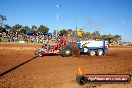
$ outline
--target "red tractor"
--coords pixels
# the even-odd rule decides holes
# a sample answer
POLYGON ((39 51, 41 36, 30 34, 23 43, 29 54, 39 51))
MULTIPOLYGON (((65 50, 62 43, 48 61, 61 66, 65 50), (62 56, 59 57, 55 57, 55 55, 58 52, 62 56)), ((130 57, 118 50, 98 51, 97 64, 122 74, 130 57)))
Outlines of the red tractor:
POLYGON ((35 55, 38 56, 43 57, 41 56, 50 55, 60 55, 64 57, 68 57, 72 55, 72 51, 70 47, 69 47, 67 43, 67 39, 64 37, 63 36, 60 40, 59 38, 57 43, 48 44, 44 44, 41 49, 37 49, 35 52, 35 55))

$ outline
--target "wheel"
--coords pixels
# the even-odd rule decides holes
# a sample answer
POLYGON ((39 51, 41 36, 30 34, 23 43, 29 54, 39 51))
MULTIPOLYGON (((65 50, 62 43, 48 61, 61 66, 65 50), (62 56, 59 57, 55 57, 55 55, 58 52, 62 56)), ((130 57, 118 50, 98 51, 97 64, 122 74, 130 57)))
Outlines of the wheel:
POLYGON ((60 52, 61 56, 66 57, 68 57, 72 55, 72 51, 70 47, 68 46, 63 46, 62 48, 61 46, 60 52))
POLYGON ((86 78, 83 76, 77 76, 76 78, 76 82, 80 85, 84 85, 86 82, 86 78))
POLYGON ((76 42, 71 42, 69 45, 72 50, 72 56, 79 57, 81 52, 80 53, 79 46, 76 42))
POLYGON ((102 49, 98 49, 97 54, 99 56, 100 56, 104 55, 104 51, 102 49))
POLYGON ((40 52, 38 48, 35 52, 35 55, 39 57, 42 57, 43 56, 41 52, 40 52))
POLYGON ((91 50, 89 54, 90 56, 94 56, 96 54, 94 50, 91 50))
POLYGON ((41 52, 39 52, 38 55, 40 57, 42 57, 43 56, 41 52))
POLYGON ((63 45, 60 49, 60 54, 63 58, 64 56, 64 47, 63 45))

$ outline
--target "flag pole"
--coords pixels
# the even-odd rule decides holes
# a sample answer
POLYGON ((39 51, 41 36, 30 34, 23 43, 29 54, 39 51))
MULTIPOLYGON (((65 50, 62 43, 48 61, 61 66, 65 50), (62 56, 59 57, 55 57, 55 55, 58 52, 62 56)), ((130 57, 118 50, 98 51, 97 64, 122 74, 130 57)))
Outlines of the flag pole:
MULTIPOLYGON (((59 27, 59 10, 61 6, 59 3, 56 5, 57 9, 57 15, 56 16, 57 24, 59 27)), ((58 36, 58 29, 56 29, 56 39, 58 36)))

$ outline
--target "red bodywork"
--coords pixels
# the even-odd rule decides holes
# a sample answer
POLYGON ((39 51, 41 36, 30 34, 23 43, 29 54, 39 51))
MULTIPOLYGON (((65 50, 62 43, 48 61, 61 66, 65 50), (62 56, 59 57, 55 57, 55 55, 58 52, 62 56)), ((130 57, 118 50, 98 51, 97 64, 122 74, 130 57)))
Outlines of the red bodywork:
MULTIPOLYGON (((63 37, 58 41, 58 43, 57 44, 53 46, 53 45, 49 47, 52 48, 48 51, 41 51, 42 55, 48 55, 53 54, 57 53, 55 54, 60 54, 60 48, 65 45, 67 44, 67 39, 63 37)), ((44 44, 43 47, 47 46, 47 44, 44 44)))
POLYGON ((42 51, 41 53, 46 55, 50 54, 54 54, 54 50, 52 49, 48 50, 50 51, 42 51))

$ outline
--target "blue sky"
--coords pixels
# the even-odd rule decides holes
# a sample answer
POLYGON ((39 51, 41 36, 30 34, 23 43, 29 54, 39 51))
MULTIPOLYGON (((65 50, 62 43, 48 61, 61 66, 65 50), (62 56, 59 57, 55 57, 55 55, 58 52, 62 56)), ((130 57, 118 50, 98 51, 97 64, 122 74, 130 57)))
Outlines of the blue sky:
POLYGON ((26 25, 30 27, 33 25, 37 25, 38 26, 42 24, 50 28, 50 32, 54 32, 52 31, 59 28, 60 29, 64 28, 65 29, 71 29, 75 30, 76 26, 76 22, 75 19, 77 15, 77 18, 78 28, 83 28, 84 30, 89 32, 100 31, 101 34, 118 34, 122 36, 124 42, 125 41, 132 41, 132 0, 0 0, 0 14, 6 15, 7 17, 7 21, 4 23, 11 25, 19 24, 26 25), (56 17, 57 13, 57 10, 56 5, 57 3, 61 4, 61 8, 59 10, 59 17, 58 22, 56 17))

